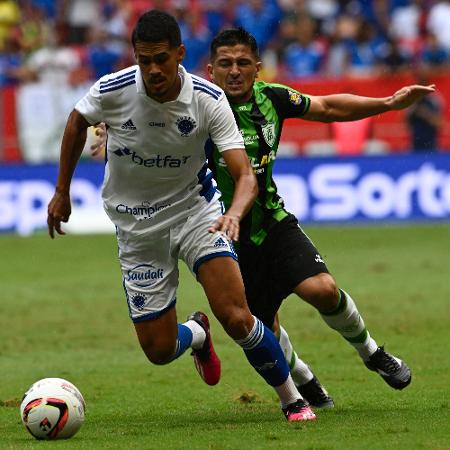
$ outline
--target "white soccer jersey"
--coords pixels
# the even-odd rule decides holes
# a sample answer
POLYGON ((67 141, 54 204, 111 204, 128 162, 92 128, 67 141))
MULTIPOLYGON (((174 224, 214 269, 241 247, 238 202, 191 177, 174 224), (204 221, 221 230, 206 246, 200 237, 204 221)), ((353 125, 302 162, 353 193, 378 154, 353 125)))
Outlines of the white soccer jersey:
POLYGON ((110 218, 120 229, 134 234, 138 234, 167 227, 192 213, 192 208, 202 204, 202 197, 209 201, 215 197, 215 185, 206 163, 209 138, 213 141, 220 151, 245 147, 230 107, 222 90, 208 81, 188 73, 180 66, 179 72, 182 82, 181 92, 175 101, 159 103, 147 96, 139 67, 133 66, 116 73, 104 76, 91 87, 90 92, 76 104, 75 108, 93 125, 102 121, 108 125, 107 158, 102 194, 105 209, 110 218))

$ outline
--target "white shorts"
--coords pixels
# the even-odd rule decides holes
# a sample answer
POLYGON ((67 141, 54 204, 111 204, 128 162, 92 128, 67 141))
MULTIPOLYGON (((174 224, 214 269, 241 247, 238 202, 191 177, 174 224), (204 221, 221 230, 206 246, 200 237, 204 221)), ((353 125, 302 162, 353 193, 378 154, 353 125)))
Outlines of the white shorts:
POLYGON ((187 265, 193 274, 197 274, 198 267, 205 261, 220 256, 228 256, 237 260, 237 256, 230 241, 221 232, 211 233, 207 230, 222 213, 221 203, 213 199, 193 215, 169 228, 148 234, 136 236, 131 236, 122 231, 118 230, 117 235, 119 250, 119 257, 123 278, 123 284, 128 305, 130 318, 135 323, 156 318, 175 305, 176 301, 176 293, 179 281, 178 259, 182 259, 187 265))

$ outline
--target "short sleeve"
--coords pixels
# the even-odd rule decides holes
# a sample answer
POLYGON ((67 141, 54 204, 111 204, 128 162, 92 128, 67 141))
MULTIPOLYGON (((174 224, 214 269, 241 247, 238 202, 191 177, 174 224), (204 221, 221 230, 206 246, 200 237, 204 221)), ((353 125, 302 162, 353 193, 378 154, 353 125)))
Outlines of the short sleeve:
POLYGON ((264 89, 265 94, 269 97, 276 106, 278 114, 284 119, 291 118, 297 118, 302 116, 308 112, 311 103, 310 97, 299 92, 289 87, 281 85, 270 85, 264 89))
POLYGON ((99 91, 100 79, 92 86, 87 94, 80 100, 79 100, 75 106, 75 109, 92 125, 96 124, 100 122, 104 121, 102 108, 101 101, 101 95, 99 91))
POLYGON ((210 121, 209 128, 210 136, 219 151, 220 152, 231 149, 245 149, 243 138, 236 123, 233 113, 225 95, 222 95, 215 103, 212 108, 211 115, 206 119, 210 121))

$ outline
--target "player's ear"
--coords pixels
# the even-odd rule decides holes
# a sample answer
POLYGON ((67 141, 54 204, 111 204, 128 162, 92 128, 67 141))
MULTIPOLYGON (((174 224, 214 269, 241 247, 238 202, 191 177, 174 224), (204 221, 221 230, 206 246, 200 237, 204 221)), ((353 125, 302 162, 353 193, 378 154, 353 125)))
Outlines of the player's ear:
POLYGON ((186 49, 184 45, 182 44, 178 47, 177 54, 177 62, 180 63, 183 61, 186 51, 186 49))
POLYGON ((212 64, 208 64, 207 67, 207 71, 212 82, 213 80, 214 82, 214 75, 213 66, 212 64))
POLYGON ((257 61, 255 65, 256 69, 255 78, 257 78, 259 74, 259 70, 260 71, 262 66, 262 62, 261 61, 257 61))

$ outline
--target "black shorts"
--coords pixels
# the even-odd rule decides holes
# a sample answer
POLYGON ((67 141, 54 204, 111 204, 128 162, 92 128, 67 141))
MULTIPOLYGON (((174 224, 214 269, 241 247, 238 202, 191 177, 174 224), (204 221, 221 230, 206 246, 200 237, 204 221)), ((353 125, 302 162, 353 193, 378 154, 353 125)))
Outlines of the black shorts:
POLYGON ((301 228, 295 216, 290 215, 270 230, 262 245, 258 246, 251 244, 240 245, 238 249, 239 263, 245 286, 247 301, 252 313, 261 320, 266 326, 271 327, 277 312, 283 300, 292 293, 295 287, 304 280, 320 273, 329 273, 325 263, 314 245, 301 228))

